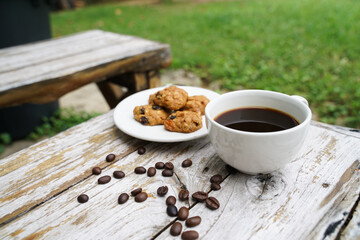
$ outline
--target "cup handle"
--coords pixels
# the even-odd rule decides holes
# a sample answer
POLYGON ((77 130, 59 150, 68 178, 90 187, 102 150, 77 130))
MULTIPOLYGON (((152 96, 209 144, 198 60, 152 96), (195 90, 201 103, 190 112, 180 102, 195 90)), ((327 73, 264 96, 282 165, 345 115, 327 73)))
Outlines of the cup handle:
POLYGON ((308 102, 304 97, 296 95, 291 95, 291 97, 292 97, 299 101, 303 103, 307 106, 309 106, 309 103, 308 102))

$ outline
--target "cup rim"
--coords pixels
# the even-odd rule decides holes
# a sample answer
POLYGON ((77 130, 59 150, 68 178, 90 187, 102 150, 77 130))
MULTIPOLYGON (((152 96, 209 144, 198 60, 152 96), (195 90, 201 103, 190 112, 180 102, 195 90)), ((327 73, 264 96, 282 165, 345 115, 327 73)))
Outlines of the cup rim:
MULTIPOLYGON (((302 102, 296 99, 291 97, 291 95, 286 94, 278 92, 266 90, 250 89, 244 90, 239 90, 226 93, 219 96, 214 99, 208 103, 205 109, 205 116, 211 123, 224 130, 237 134, 242 133, 240 134, 251 136, 258 136, 262 135, 269 136, 284 134, 295 131, 306 126, 310 122, 312 117, 312 113, 310 107, 306 105, 302 102), (300 122, 298 125, 291 128, 279 131, 269 132, 253 132, 238 130, 233 129, 220 124, 213 119, 216 117, 212 118, 209 115, 209 109, 214 105, 221 100, 223 96, 235 95, 241 92, 253 92, 268 93, 288 98, 290 101, 294 102, 303 108, 306 109, 307 115, 304 121, 300 122)), ((227 109, 223 112, 228 111, 227 109)))

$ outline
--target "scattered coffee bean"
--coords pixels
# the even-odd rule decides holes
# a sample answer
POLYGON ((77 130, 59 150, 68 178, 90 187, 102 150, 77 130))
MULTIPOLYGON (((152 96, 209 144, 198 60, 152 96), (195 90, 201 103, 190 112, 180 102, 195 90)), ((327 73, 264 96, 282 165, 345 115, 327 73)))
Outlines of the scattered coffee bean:
POLYGON ((216 190, 215 191, 222 189, 221 188, 220 184, 213 182, 215 183, 211 183, 211 186, 210 186, 212 190, 216 190))
POLYGON ((148 197, 147 193, 145 192, 142 192, 138 193, 135 197, 135 201, 137 202, 141 202, 145 201, 148 197))
POLYGON ((165 169, 168 169, 173 170, 174 168, 174 167, 173 163, 169 162, 168 162, 166 163, 165 164, 165 169))
POLYGON ((146 151, 145 147, 139 147, 137 151, 139 155, 140 154, 141 155, 145 153, 146 151))
POLYGON ((183 190, 180 190, 178 197, 181 201, 184 201, 188 199, 189 195, 189 191, 185 189, 181 189, 183 190))
POLYGON ((127 193, 124 193, 120 194, 120 195, 118 199, 118 203, 120 204, 124 204, 129 198, 129 195, 127 193))
POLYGON ((147 172, 147 176, 152 177, 155 175, 156 175, 156 169, 153 167, 149 167, 147 172))
POLYGON ((192 194, 192 198, 200 202, 201 202, 205 201, 208 197, 208 194, 205 192, 200 191, 196 192, 192 194))
POLYGON ((167 213, 168 215, 174 217, 172 216, 177 216, 178 212, 177 207, 174 205, 169 205, 167 208, 167 213))
POLYGON ((210 182, 212 183, 216 183, 220 184, 223 180, 222 176, 218 174, 215 175, 210 178, 210 182))
POLYGON ((189 210, 188 208, 183 206, 183 207, 180 208, 178 212, 178 219, 182 221, 186 220, 188 218, 189 214, 189 210))
POLYGON ((131 195, 134 196, 135 196, 141 192, 142 192, 142 188, 138 188, 136 189, 132 191, 131 190, 131 195))
POLYGON ((176 203, 176 198, 174 196, 171 196, 167 197, 166 201, 166 205, 175 205, 176 203))
POLYGON ((210 197, 204 201, 206 201, 206 206, 210 209, 215 210, 219 208, 220 206, 220 204, 218 200, 214 197, 210 197))
POLYGON ((106 175, 107 176, 103 176, 98 179, 98 184, 105 184, 109 182, 110 182, 111 178, 110 176, 106 175))
POLYGON ((195 217, 188 218, 185 223, 187 227, 194 227, 200 224, 201 222, 201 217, 199 216, 193 216, 195 217))
POLYGON ((106 160, 107 162, 111 162, 115 160, 115 155, 114 154, 110 154, 106 156, 106 160))
POLYGON ((199 235, 197 231, 191 230, 189 231, 184 231, 181 236, 182 239, 185 240, 194 240, 199 238, 199 235))
POLYGON ((122 171, 118 170, 113 172, 113 177, 117 179, 121 179, 121 178, 125 177, 125 173, 122 171))
POLYGON ((166 177, 170 177, 173 176, 173 170, 167 169, 166 169, 162 171, 162 176, 166 177))
POLYGON ((192 165, 192 161, 188 158, 189 159, 185 159, 182 163, 182 167, 184 168, 189 167, 192 165))
POLYGON ((84 194, 82 194, 78 196, 77 199, 79 203, 84 203, 88 201, 89 199, 88 195, 84 194))
POLYGON ((92 173, 95 175, 97 175, 101 174, 102 170, 100 167, 95 167, 92 169, 92 173))
POLYGON ((160 196, 165 196, 166 195, 168 191, 168 187, 166 186, 162 186, 157 189, 157 194, 160 196))
POLYGON ((158 169, 164 169, 165 165, 163 162, 158 162, 155 164, 155 168, 158 169))
POLYGON ((142 174, 146 173, 146 169, 144 167, 140 166, 138 167, 136 167, 134 171, 136 174, 142 174))
POLYGON ((179 222, 175 222, 170 229, 170 234, 173 236, 177 236, 181 234, 182 228, 182 224, 179 222))

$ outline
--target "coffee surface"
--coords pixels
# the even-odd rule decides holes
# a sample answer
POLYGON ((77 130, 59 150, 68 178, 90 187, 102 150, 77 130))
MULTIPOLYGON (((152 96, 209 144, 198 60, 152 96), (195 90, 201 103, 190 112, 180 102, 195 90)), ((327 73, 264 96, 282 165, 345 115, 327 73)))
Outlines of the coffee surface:
POLYGON ((227 111, 217 116, 214 120, 224 126, 237 130, 252 132, 272 132, 285 130, 299 125, 298 121, 293 117, 285 113, 278 110, 269 108, 251 107, 241 108, 227 111))

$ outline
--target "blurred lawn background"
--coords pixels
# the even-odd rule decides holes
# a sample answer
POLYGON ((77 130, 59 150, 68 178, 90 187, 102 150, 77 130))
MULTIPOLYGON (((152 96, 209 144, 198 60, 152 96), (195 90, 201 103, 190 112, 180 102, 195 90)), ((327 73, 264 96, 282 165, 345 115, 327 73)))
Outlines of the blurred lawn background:
POLYGON ((171 44, 173 57, 172 69, 187 69, 199 75, 206 84, 215 81, 225 90, 248 89, 265 89, 301 95, 307 98, 316 118, 323 122, 351 127, 360 128, 360 1, 354 0, 296 0, 242 0, 230 1, 195 3, 189 1, 175 3, 168 1, 160 4, 133 6, 114 3, 87 6, 81 9, 52 13, 51 18, 54 37, 62 36, 94 28, 125 34, 134 35, 171 44))

